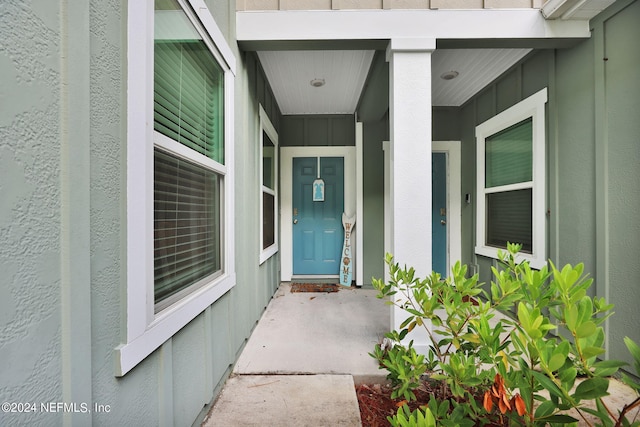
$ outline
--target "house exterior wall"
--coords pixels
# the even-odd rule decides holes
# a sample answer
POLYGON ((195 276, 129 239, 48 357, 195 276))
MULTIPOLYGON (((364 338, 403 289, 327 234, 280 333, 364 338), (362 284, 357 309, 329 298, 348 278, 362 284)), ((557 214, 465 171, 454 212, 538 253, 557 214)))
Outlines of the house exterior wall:
MULTIPOLYGON (((571 48, 537 52, 506 73, 461 108, 460 121, 463 149, 462 194, 475 192, 475 126, 481 123, 540 89, 549 87, 549 102, 547 106, 547 205, 550 212, 547 219, 547 256, 557 265, 584 263, 586 272, 594 279, 592 293, 615 304, 615 313, 607 323, 608 358, 630 360, 622 339, 625 335, 640 342, 636 313, 640 298, 640 269, 635 259, 640 251, 640 226, 636 213, 640 208, 640 195, 636 188, 640 178, 639 122, 640 104, 640 81, 636 71, 640 65, 640 54, 633 44, 640 36, 640 29, 631 23, 640 21, 640 1, 628 1, 616 3, 591 21, 592 37, 571 48)), ((490 266, 496 264, 494 260, 474 254, 476 224, 474 206, 465 206, 463 210, 463 262, 476 266, 481 281, 489 283, 491 279, 490 266)))
POLYGON ((372 278, 383 278, 385 270, 384 258, 385 254, 384 247, 384 155, 382 143, 389 140, 388 116, 384 116, 380 120, 363 123, 363 233, 363 284, 371 286, 372 278))
POLYGON ((282 117, 282 139, 280 143, 281 146, 355 146, 355 120, 353 115, 347 114, 334 115, 324 114, 322 115, 286 115, 282 117))
POLYGON ((235 176, 235 230, 236 286, 120 379, 115 377, 114 349, 124 341, 127 240, 126 220, 127 74, 127 1, 79 1, 61 2, 8 0, 1 5, 0 40, 0 198, 0 268, 3 273, 0 283, 0 397, 3 402, 36 402, 39 411, 28 413, 0 413, 1 425, 140 425, 190 425, 202 417, 279 282, 279 254, 259 265, 259 195, 259 105, 263 104, 277 130, 280 113, 254 54, 238 52, 235 41, 235 2, 207 1, 211 13, 235 54, 238 65, 235 80, 235 162, 231 167, 235 176), (104 405, 102 412, 42 412, 39 405, 54 402, 104 405))
MULTIPOLYGON (((0 357, 2 361, 0 391, 2 401, 31 401, 46 402, 59 400, 64 390, 60 380, 62 372, 62 301, 60 289, 63 274, 60 264, 62 215, 61 208, 62 189, 60 183, 62 179, 61 158, 60 89, 63 79, 59 56, 62 49, 57 7, 43 4, 35 10, 24 8, 17 2, 3 3, 0 25, 0 92, 2 98, 0 112, 0 238, 0 268, 3 273, 0 279, 0 357), (24 37, 25 32, 33 37, 24 37)), ((0 424, 11 424, 12 415, 0 413, 0 424)), ((62 414, 49 416, 50 423, 61 424, 62 418, 62 414)), ((18 414, 19 419, 36 419, 33 415, 18 414)))
MULTIPOLYGON (((639 50, 633 47, 633 41, 638 39, 640 29, 631 23, 640 20, 640 1, 617 2, 591 21, 592 37, 569 48, 536 51, 502 75, 461 107, 434 107, 433 112, 433 140, 462 140, 461 195, 471 195, 471 204, 462 203, 462 261, 479 273, 480 281, 488 284, 492 281, 491 268, 496 260, 476 255, 476 148, 475 127, 545 87, 549 89, 546 123, 547 206, 550 212, 547 221, 547 257, 557 265, 584 263, 586 272, 596 281, 589 291, 615 304, 614 314, 607 326, 609 358, 630 360, 622 340, 625 335, 640 343, 636 313, 640 298, 638 263, 632 259, 640 253, 638 212, 640 208, 640 195, 635 188, 640 180, 639 120, 640 80, 635 72, 640 66, 639 50)), ((389 87, 383 83, 388 74, 376 80, 372 79, 364 89, 357 117, 364 122, 364 173, 383 169, 375 150, 386 134, 377 121, 389 122, 379 111, 380 100, 389 87)), ((372 249, 365 254, 365 278, 382 276, 379 267, 377 244, 383 241, 383 231, 367 228, 365 246, 372 249)), ((367 211, 383 212, 382 188, 367 187, 365 183, 365 228, 367 224, 367 211)))

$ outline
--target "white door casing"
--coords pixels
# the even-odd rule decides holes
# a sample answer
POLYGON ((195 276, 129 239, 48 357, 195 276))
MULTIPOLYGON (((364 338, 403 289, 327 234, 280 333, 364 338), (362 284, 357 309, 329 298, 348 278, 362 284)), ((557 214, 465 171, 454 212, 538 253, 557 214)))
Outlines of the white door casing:
MULTIPOLYGON (((460 141, 434 141, 432 144, 432 152, 441 152, 447 154, 447 208, 448 234, 447 238, 448 242, 447 268, 449 272, 453 264, 461 258, 461 210, 462 205, 461 186, 461 145, 460 141)), ((384 183, 384 216, 385 220, 384 243, 385 252, 389 252, 391 248, 390 242, 391 218, 390 212, 392 208, 390 199, 389 176, 390 160, 389 141, 383 141, 384 159, 384 174, 385 178, 384 183)), ((385 280, 388 280, 388 274, 385 268, 385 280)))
MULTIPOLYGON (((293 277, 293 226, 292 185, 293 158, 300 157, 344 157, 344 209, 348 216, 356 215, 356 146, 320 147, 281 147, 280 155, 281 167, 281 218, 280 222, 281 238, 281 281, 291 281, 293 277)), ((353 252, 353 256, 357 261, 360 250, 357 244, 358 225, 357 223, 351 238, 356 242, 353 252)), ((358 280, 356 269, 356 281, 358 280)))

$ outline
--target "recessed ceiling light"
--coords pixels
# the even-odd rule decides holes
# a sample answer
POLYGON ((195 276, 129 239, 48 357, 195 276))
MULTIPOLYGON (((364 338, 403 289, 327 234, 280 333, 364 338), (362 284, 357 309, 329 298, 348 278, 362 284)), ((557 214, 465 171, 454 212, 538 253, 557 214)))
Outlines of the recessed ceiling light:
POLYGON ((440 76, 443 80, 451 80, 456 78, 459 74, 459 72, 452 70, 453 71, 448 71, 444 73, 440 76))
POLYGON ((317 88, 325 85, 325 81, 326 80, 322 79, 315 78, 310 81, 310 85, 317 88))

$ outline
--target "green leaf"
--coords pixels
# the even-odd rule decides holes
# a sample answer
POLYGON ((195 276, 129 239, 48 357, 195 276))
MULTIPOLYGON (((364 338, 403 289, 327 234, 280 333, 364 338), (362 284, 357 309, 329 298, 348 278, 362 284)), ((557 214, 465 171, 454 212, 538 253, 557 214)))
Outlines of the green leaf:
POLYGON ((430 409, 428 408, 427 407, 424 418, 425 424, 426 427, 436 427, 436 421, 430 409))
POLYGON ((549 370, 552 371, 556 371, 563 366, 566 360, 566 356, 560 353, 555 353, 550 359, 548 365, 549 370))
POLYGON ((637 374, 640 375, 640 346, 637 345, 633 340, 628 337, 624 337, 624 342, 634 359, 634 364, 636 371, 637 374))
POLYGON ((592 321, 587 321, 576 328, 575 333, 576 337, 579 338, 584 338, 588 337, 592 335, 596 332, 597 328, 596 324, 592 321))
POLYGON ((572 423, 580 421, 570 416, 562 414, 557 414, 559 415, 554 415, 545 419, 546 422, 553 423, 560 423, 565 424, 572 423))
POLYGON ((595 378, 590 378, 580 383, 576 388, 575 392, 573 396, 576 400, 589 399, 587 400, 594 399, 608 395, 608 388, 609 382, 606 378, 594 377, 595 378))
POLYGON ((596 356, 603 354, 606 351, 602 348, 600 347, 596 347, 590 346, 582 349, 582 355, 585 359, 589 359, 596 356))
POLYGON ((578 311, 577 307, 572 305, 573 306, 566 307, 564 311, 564 315, 566 324, 568 329, 572 331, 576 328, 576 325, 578 317, 578 311))
POLYGON ((537 371, 531 371, 531 373, 540 384, 553 395, 560 397, 564 396, 562 392, 558 386, 549 378, 542 373, 537 371))
POLYGON ((551 401, 545 401, 536 409, 535 414, 535 418, 538 419, 547 417, 551 415, 556 409, 556 405, 551 401))
POLYGON ((637 382, 629 376, 623 373, 622 375, 622 379, 623 383, 636 390, 636 391, 640 391, 640 383, 637 382))
POLYGON ((620 367, 627 365, 627 363, 622 361, 614 360, 607 360, 599 362, 592 365, 595 369, 594 374, 600 377, 607 377, 612 375, 617 372, 620 367))

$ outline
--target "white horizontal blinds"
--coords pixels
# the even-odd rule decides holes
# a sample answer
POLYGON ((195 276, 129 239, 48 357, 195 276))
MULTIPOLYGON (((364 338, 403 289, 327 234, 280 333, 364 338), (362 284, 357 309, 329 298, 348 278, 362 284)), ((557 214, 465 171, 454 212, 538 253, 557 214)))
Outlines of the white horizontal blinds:
POLYGON ((507 242, 523 244, 522 252, 532 253, 533 247, 532 223, 533 163, 532 117, 525 120, 487 138, 485 142, 485 156, 486 216, 487 220, 486 229, 486 245, 505 249, 507 242))
POLYGON ((190 162, 182 160, 156 149, 154 155, 154 257, 155 301, 159 302, 203 278, 221 270, 220 241, 220 180, 217 174, 190 162))
POLYGON ((523 121, 487 138, 485 142, 485 162, 486 167, 485 184, 486 188, 532 181, 532 167, 533 163, 532 148, 532 117, 523 121))
POLYGON ((161 6, 165 9, 156 10, 155 17, 154 68, 154 126, 155 130, 180 143, 224 165, 223 122, 223 91, 224 73, 198 32, 176 2, 163 1, 161 6), (171 10, 172 5, 177 9, 171 10))
POLYGON ((222 272, 221 235, 221 184, 224 176, 211 169, 210 163, 202 162, 202 155, 224 165, 223 93, 224 73, 196 28, 180 5, 174 0, 155 0, 154 21, 154 130, 189 149, 180 151, 180 158, 157 141, 154 153, 154 292, 156 312, 166 307, 196 287, 207 282, 222 272))

